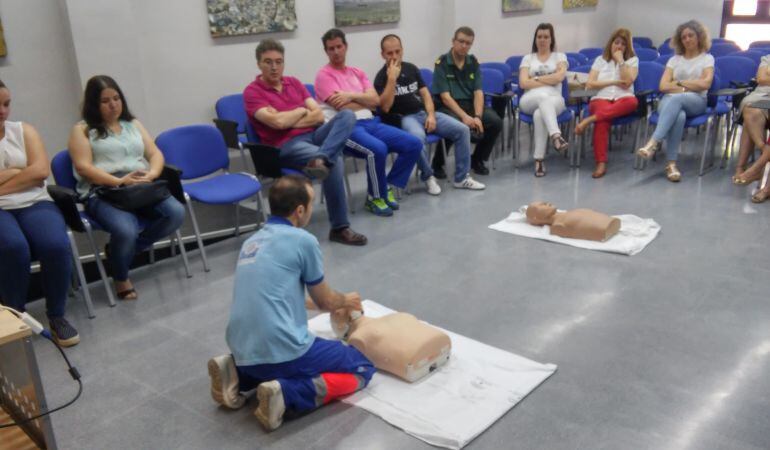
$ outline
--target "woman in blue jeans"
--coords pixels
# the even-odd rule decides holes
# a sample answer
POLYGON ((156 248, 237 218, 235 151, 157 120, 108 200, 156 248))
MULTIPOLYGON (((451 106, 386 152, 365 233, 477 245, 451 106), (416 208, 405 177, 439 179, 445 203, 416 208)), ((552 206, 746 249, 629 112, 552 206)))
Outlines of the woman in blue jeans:
POLYGON ((129 266, 135 254, 150 248, 155 241, 171 234, 181 226, 184 218, 184 208, 174 197, 170 197, 152 206, 136 211, 120 210, 90 192, 94 185, 116 187, 152 182, 161 174, 164 164, 164 158, 147 131, 130 112, 124 96, 118 84, 109 76, 99 75, 91 78, 86 85, 82 109, 82 121, 74 126, 69 139, 69 151, 73 161, 78 193, 86 198, 86 210, 110 235, 108 258, 110 262, 118 298, 125 300, 135 300, 138 296, 128 276, 129 266))
POLYGON ((659 90, 665 94, 658 106, 659 121, 652 137, 646 145, 636 151, 639 156, 646 159, 651 159, 662 141, 666 139, 666 154, 667 158, 666 173, 668 181, 680 182, 681 174, 676 165, 686 119, 704 113, 707 106, 707 92, 712 83, 714 71, 714 57, 706 52, 710 49, 710 40, 707 29, 699 22, 692 20, 678 26, 674 35, 670 42, 676 53, 670 58, 660 81, 659 90))
POLYGON ((41 138, 35 129, 27 123, 8 121, 11 99, 10 92, 0 80, 0 299, 2 303, 19 311, 24 311, 28 293, 31 260, 39 260, 41 267, 41 282, 46 301, 47 314, 52 336, 61 346, 72 346, 79 342, 78 331, 64 319, 67 290, 70 281, 72 256, 64 221, 59 211, 47 194, 45 181, 49 174, 49 164, 41 138))

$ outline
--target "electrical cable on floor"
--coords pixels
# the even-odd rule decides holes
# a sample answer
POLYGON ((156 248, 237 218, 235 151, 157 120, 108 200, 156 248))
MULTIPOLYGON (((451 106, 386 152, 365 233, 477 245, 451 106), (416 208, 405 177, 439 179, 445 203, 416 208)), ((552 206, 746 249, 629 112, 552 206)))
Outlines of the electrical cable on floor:
POLYGON ((69 374, 78 384, 78 391, 74 398, 62 405, 44 412, 32 417, 16 422, 4 424, 0 424, 0 429, 22 425, 61 410, 71 405, 78 400, 82 393, 83 387, 81 376, 76 367, 72 365, 60 345, 54 340, 49 331, 44 329, 42 325, 34 318, 25 312, 22 313, 12 308, 0 305, 0 309, 4 309, 14 314, 27 325, 29 326, 34 333, 42 336, 52 343, 58 350, 67 364, 69 374))

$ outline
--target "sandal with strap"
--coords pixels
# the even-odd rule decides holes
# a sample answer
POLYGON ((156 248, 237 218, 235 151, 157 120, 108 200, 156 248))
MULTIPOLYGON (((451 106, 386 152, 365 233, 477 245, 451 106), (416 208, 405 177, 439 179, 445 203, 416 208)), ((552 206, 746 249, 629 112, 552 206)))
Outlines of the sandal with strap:
POLYGON ((652 140, 650 140, 646 145, 638 149, 636 152, 637 155, 642 158, 648 160, 652 159, 657 151, 658 147, 658 143, 652 140))
POLYGON ((535 177, 543 177, 547 174, 543 160, 535 160, 535 169, 534 173, 535 177))
POLYGON ((133 288, 132 288, 125 290, 116 293, 118 299, 123 300, 137 300, 138 298, 137 291, 133 288))
POLYGON ((563 156, 565 156, 569 146, 569 143, 563 138, 561 134, 556 134, 551 138, 554 149, 563 156))
POLYGON ((754 203, 761 203, 765 202, 769 197, 770 199, 770 191, 766 190, 761 190, 752 195, 751 200, 754 203))
POLYGON ((681 178, 681 174, 677 168, 675 164, 671 164, 667 165, 665 170, 667 179, 672 182, 679 182, 681 178))

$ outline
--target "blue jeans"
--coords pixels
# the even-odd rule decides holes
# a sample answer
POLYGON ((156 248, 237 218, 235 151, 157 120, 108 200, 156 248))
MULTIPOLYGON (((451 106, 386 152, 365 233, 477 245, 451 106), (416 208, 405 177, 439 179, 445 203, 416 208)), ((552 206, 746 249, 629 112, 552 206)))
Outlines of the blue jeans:
MULTIPOLYGON (((470 130, 465 124, 444 113, 436 112, 436 127, 433 133, 454 143, 455 147, 455 182, 462 182, 468 175, 470 163, 470 130)), ((401 123, 402 129, 415 136, 424 143, 426 138, 425 121, 428 113, 422 112, 404 116, 401 123)), ((428 159, 427 148, 423 144, 423 150, 420 154, 417 164, 422 174, 421 179, 424 181, 434 174, 428 159)))
POLYGON ((659 142, 666 140, 666 154, 668 162, 677 160, 686 121, 687 117, 697 116, 706 112, 707 102, 706 98, 696 93, 690 92, 685 93, 673 94, 668 94, 664 96, 657 107, 657 111, 659 115, 658 123, 652 137, 659 142))
POLYGON ((110 234, 110 253, 109 257, 113 278, 117 281, 127 281, 129 267, 136 253, 148 249, 153 243, 162 238, 170 235, 182 225, 185 213, 184 207, 181 203, 171 196, 153 206, 134 212, 124 211, 93 195, 86 204, 86 211, 98 224, 102 228, 110 234))
POLYGON ((347 201, 344 189, 344 164, 342 158, 342 152, 351 133, 356 123, 355 114, 349 110, 342 110, 329 121, 314 131, 293 138, 282 145, 280 151, 281 164, 287 166, 305 166, 310 160, 321 157, 325 160, 330 172, 328 177, 323 183, 326 205, 332 229, 337 229, 349 226, 349 222, 347 214, 347 201))
POLYGON ((47 316, 52 317, 63 317, 65 310, 66 297, 72 269, 72 254, 64 220, 58 208, 51 201, 41 201, 25 208, 9 210, 0 210, 0 296, 4 304, 20 311, 24 311, 30 278, 30 262, 39 259, 41 266, 41 278, 43 290, 46 300, 47 316))
POLYGON ((288 362, 237 367, 241 392, 255 389, 259 383, 276 380, 280 383, 286 409, 296 412, 302 412, 312 410, 333 399, 363 388, 367 385, 376 371, 374 365, 360 352, 354 347, 346 345, 339 341, 328 340, 316 337, 309 350, 299 358, 288 362), (342 381, 343 386, 338 382, 342 381))
POLYGON ((367 162, 368 186, 368 194, 375 198, 385 198, 389 184, 403 189, 407 184, 412 171, 423 149, 423 142, 416 137, 398 128, 381 123, 380 118, 376 117, 372 119, 358 120, 350 137, 355 144, 351 149, 359 152, 352 155, 359 157, 366 157, 367 152, 373 156, 374 164, 373 169, 367 162), (398 155, 390 171, 386 176, 386 162, 388 152, 394 152, 398 155))

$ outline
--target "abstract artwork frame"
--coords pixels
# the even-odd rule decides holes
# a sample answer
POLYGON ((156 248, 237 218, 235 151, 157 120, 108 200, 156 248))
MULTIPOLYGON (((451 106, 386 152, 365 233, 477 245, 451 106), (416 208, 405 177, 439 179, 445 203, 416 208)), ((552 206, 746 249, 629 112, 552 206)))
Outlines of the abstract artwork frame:
POLYGON ((542 11, 544 2, 544 0, 502 0, 502 12, 505 13, 515 12, 532 11, 542 11))
POLYGON ((297 28, 297 20, 295 6, 295 0, 207 0, 207 7, 210 32, 212 37, 231 36, 277 32, 292 31, 297 28))
POLYGON ((4 31, 2 26, 2 22, 0 20, 0 57, 4 57, 7 56, 7 48, 6 43, 4 37, 4 31))
POLYGON ((389 23, 394 23, 400 21, 400 0, 334 0, 335 20, 336 27, 378 24, 389 23))
POLYGON ((563 0, 563 9, 571 9, 589 7, 596 7, 598 4, 598 0, 563 0))

